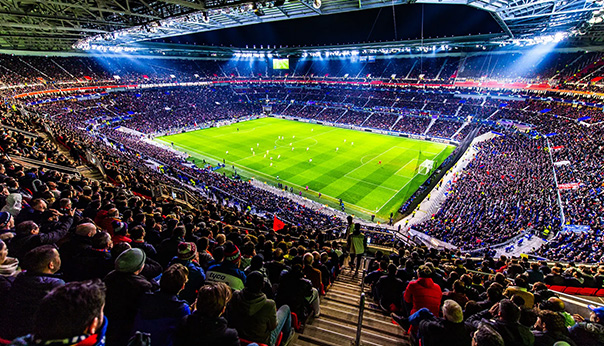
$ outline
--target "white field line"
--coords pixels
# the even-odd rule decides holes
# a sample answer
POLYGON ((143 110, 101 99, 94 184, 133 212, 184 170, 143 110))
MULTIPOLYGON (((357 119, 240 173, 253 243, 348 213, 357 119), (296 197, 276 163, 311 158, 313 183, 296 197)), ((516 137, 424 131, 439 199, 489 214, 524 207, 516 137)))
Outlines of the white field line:
MULTIPOLYGON (((243 171, 253 172, 262 177, 267 177, 272 180, 276 179, 269 174, 262 172, 258 171, 254 169, 237 164, 232 164, 239 169, 243 171)), ((218 162, 222 162, 222 159, 218 158, 214 155, 203 152, 188 146, 182 145, 176 145, 179 147, 189 149, 193 152, 201 156, 206 156, 212 158, 218 162)), ((375 213, 367 209, 351 203, 347 202, 346 204, 371 215, 371 214, 375 213)), ((290 186, 294 186, 302 190, 305 190, 305 187, 285 180, 280 180, 285 184, 290 186)), ((335 197, 322 193, 322 196, 328 197, 337 202, 339 199, 335 197)), ((309 191, 318 192, 320 191, 309 190, 309 191)))
MULTIPOLYGON (((392 199, 396 196, 412 181, 419 175, 419 172, 418 172, 402 187, 389 199, 377 210, 377 212, 381 211, 392 199)), ((435 158, 439 156, 447 147, 448 149, 448 145, 446 145, 435 157, 435 158)))

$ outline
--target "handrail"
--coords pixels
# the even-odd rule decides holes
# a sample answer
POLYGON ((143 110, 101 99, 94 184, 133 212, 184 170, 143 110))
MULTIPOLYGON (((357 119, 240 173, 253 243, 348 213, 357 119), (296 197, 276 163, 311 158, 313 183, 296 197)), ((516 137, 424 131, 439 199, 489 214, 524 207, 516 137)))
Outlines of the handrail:
POLYGON ((365 293, 363 292, 360 297, 359 313, 358 317, 357 326, 356 337, 354 342, 354 346, 360 346, 360 342, 362 326, 364 309, 365 303, 365 293))
POLYGON ((365 279, 366 273, 367 275, 367 271, 365 268, 362 273, 361 290, 362 293, 364 293, 365 279))
POLYGON ((7 129, 14 132, 18 132, 26 135, 30 137, 37 138, 39 137, 39 135, 35 133, 29 131, 23 130, 13 127, 6 125, 0 124, 0 127, 3 128, 7 129))
POLYGON ((37 160, 38 159, 33 159, 21 156, 14 155, 10 155, 11 160, 20 161, 33 165, 41 166, 74 174, 81 174, 77 168, 70 167, 49 162, 37 160))

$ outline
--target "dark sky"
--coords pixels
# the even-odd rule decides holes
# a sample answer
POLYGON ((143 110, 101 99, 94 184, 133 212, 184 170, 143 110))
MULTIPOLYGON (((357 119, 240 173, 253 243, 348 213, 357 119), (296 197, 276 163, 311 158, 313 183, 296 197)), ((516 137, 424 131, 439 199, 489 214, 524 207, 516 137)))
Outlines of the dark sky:
MULTIPOLYGON (((158 41, 204 45, 219 45, 241 47, 256 45, 292 45, 321 45, 400 40, 421 38, 421 30, 422 4, 395 6, 396 30, 396 38, 395 33, 392 7, 388 7, 330 15, 326 15, 244 26, 170 38, 158 41)), ((456 36, 502 32, 501 28, 487 12, 463 5, 424 5, 424 38, 433 37, 456 36)))

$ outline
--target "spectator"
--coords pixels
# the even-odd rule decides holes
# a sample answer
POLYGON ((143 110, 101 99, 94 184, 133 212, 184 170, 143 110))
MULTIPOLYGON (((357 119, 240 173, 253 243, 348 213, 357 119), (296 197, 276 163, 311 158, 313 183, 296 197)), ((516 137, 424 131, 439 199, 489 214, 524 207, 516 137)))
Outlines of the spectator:
POLYGON ((450 299, 455 301, 461 306, 465 306, 469 299, 468 298, 465 293, 465 287, 464 283, 460 280, 455 280, 453 287, 453 291, 448 291, 443 293, 442 297, 443 301, 450 299))
POLYGON ((463 313, 461 306, 453 300, 445 300, 442 309, 443 318, 435 317, 428 309, 424 308, 420 309, 410 319, 410 323, 419 325, 419 336, 420 344, 424 346, 437 346, 441 345, 462 346, 469 346, 471 343, 470 331, 471 327, 465 324, 463 313))
POLYGON ((291 269, 282 274, 276 296, 276 302, 278 307, 285 305, 289 306, 292 312, 296 313, 299 320, 305 320, 308 315, 312 314, 317 318, 320 314, 320 306, 319 293, 309 280, 304 278, 302 268, 301 257, 296 257, 292 262, 291 269))
POLYGON ((74 264, 74 280, 82 281, 97 278, 102 279, 114 269, 114 261, 111 255, 111 250, 113 246, 110 234, 106 231, 102 231, 97 233, 92 237, 91 246, 85 250, 74 264))
POLYGON ((109 321, 104 317, 103 310, 105 303, 105 285, 99 280, 95 281, 75 282, 54 288, 40 303, 35 316, 31 334, 18 338, 12 342, 10 346, 45 345, 80 345, 101 346, 105 344, 105 334, 109 321))
POLYGON ((380 307, 385 311, 390 312, 398 311, 402 308, 401 304, 402 300, 401 299, 405 286, 401 279, 396 277, 397 267, 392 263, 388 265, 387 271, 387 275, 384 275, 379 279, 375 285, 375 289, 374 300, 379 303, 380 307))
POLYGON ((224 261, 209 267, 207 277, 208 282, 226 282, 232 290, 240 290, 244 288, 246 277, 244 272, 239 269, 239 267, 241 260, 241 255, 237 246, 230 241, 226 241, 224 249, 224 261))
POLYGON ((231 299, 232 295, 231 290, 225 283, 220 282, 203 286, 199 291, 197 302, 202 302, 192 314, 185 317, 175 334, 174 341, 174 346, 240 346, 239 336, 236 329, 228 328, 226 319, 222 316, 226 310, 226 306, 231 299))
POLYGON ((514 296, 519 296, 523 299, 524 303, 523 307, 528 309, 532 309, 534 304, 535 299, 533 294, 528 291, 528 285, 525 279, 521 277, 517 277, 514 281, 514 285, 508 287, 504 293, 505 296, 511 299, 514 296))
POLYGON ((506 345, 531 346, 534 344, 534 336, 528 328, 518 323, 520 316, 520 309, 514 303, 507 299, 503 299, 489 310, 478 314, 472 317, 488 316, 492 316, 495 320, 487 320, 483 319, 480 323, 484 323, 488 324, 501 335, 506 345))
POLYGON ((350 240, 350 263, 351 269, 355 269, 355 273, 357 273, 361 265, 361 259, 365 251, 367 239, 364 235, 360 230, 360 224, 356 222, 354 232, 349 236, 350 240), (355 265, 355 258, 356 260, 356 268, 355 265))
POLYGON ((146 255, 141 249, 128 249, 119 255, 115 262, 115 270, 109 273, 104 280, 107 287, 107 303, 105 309, 106 316, 111 322, 107 331, 107 345, 110 346, 114 345, 119 346, 126 344, 131 332, 138 307, 139 301, 145 293, 152 292, 155 286, 141 275, 145 264, 146 255))
POLYGON ((573 315, 578 323, 570 328, 570 335, 577 345, 582 346, 589 346, 604 345, 604 307, 595 307, 591 305, 587 307, 591 310, 589 321, 585 321, 585 319, 579 315, 573 315))
MULTIPOLYGON (((191 313, 189 306, 186 301, 178 299, 178 295, 183 289, 187 282, 188 270, 184 265, 176 263, 170 266, 164 271, 160 281, 160 290, 154 293, 145 293, 141 300, 135 320, 133 331, 139 331, 151 334, 151 339, 152 345, 161 346, 169 346, 173 345, 173 336, 176 329, 183 318, 191 313)), ((205 304, 205 302, 200 302, 200 304, 205 304)))
POLYGON ((543 310, 539 312, 537 321, 535 325, 535 331, 533 331, 535 338, 535 346, 553 346, 556 342, 561 341, 567 342, 570 346, 577 346, 571 338, 568 330, 565 326, 564 318, 559 314, 552 311, 543 310))
POLYGON ((146 233, 144 227, 140 225, 137 225, 130 229, 129 233, 132 240, 130 244, 132 248, 139 248, 143 250, 148 258, 156 259, 157 255, 157 252, 154 246, 145 241, 145 237, 146 233))
POLYGON ((537 282, 543 282, 544 278, 545 278, 544 273, 540 270, 540 266, 539 263, 535 262, 530 264, 530 268, 532 269, 527 270, 528 278, 528 282, 529 284, 533 284, 537 282))
POLYGON ((6 298, 6 307, 0 313, 0 337, 11 340, 19 336, 23 336, 32 332, 34 323, 34 315, 40 303, 47 293, 56 287, 64 285, 66 283, 56 275, 61 266, 61 261, 59 253, 54 246, 48 245, 44 245, 35 248, 26 254, 23 259, 22 264, 25 271, 21 273, 16 277, 6 298))
POLYGON ((324 294, 324 287, 323 287, 321 271, 313 267, 313 263, 314 259, 313 255, 310 253, 306 253, 303 257, 304 266, 303 271, 306 278, 311 281, 313 287, 317 289, 320 294, 324 294))
POLYGON ((473 335, 472 342, 472 346, 504 346, 504 341, 500 334, 487 324, 481 324, 473 335))
POLYGON ((182 291, 180 291, 179 298, 185 300, 190 304, 194 303, 199 289, 204 284, 206 277, 205 273, 198 263, 198 252, 195 243, 191 242, 183 242, 178 245, 177 256, 171 260, 171 265, 180 264, 184 266, 188 269, 188 279, 182 291))
POLYGON ((19 272, 19 262, 16 258, 8 257, 8 248, 4 241, 0 240, 0 311, 2 311, 5 305, 5 300, 8 293, 16 277, 19 272))
POLYGON ((265 282, 265 277, 259 272, 253 272, 247 277, 245 288, 239 291, 235 291, 232 299, 229 303, 227 309, 227 314, 230 326, 234 327, 237 331, 239 336, 247 340, 270 345, 275 346, 279 335, 282 331, 284 341, 282 345, 287 345, 293 336, 294 333, 291 327, 291 312, 289 306, 283 304, 277 311, 275 302, 267 298, 262 292, 265 282))
POLYGON ((57 221, 47 233, 40 232, 40 229, 38 225, 32 221, 25 221, 17 225, 15 237, 10 241, 9 248, 16 258, 21 259, 30 250, 42 245, 54 244, 64 237, 69 230, 73 222, 73 216, 76 209, 72 209, 66 214, 61 216, 58 222, 57 221))

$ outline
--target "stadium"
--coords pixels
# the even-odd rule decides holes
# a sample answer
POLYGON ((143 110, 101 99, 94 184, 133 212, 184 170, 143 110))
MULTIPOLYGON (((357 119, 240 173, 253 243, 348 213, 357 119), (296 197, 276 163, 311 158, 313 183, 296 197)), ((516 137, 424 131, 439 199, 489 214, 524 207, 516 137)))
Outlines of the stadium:
POLYGON ((0 1, 0 136, 0 345, 197 345, 204 346, 459 345, 476 346, 604 345, 604 0, 265 0, 69 0, 35 1, 0 1))

